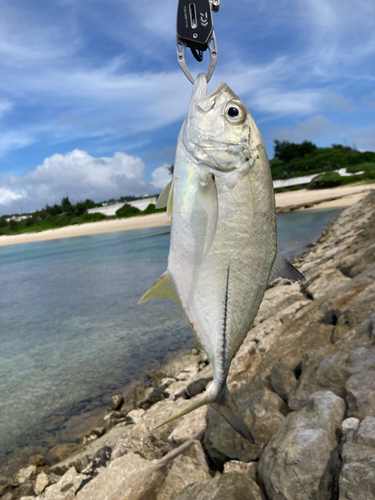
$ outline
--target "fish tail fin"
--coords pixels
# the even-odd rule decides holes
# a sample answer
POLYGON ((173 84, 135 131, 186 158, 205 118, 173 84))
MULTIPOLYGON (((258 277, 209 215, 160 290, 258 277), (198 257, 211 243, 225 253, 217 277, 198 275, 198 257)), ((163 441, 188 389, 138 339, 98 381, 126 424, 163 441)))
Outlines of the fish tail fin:
POLYGON ((178 414, 164 422, 158 426, 153 430, 155 430, 161 427, 166 424, 171 422, 195 410, 207 404, 209 404, 209 401, 206 394, 203 398, 198 401, 195 402, 184 410, 178 414))
POLYGON ((233 428, 237 432, 243 437, 248 440, 251 444, 255 444, 255 441, 247 425, 239 413, 237 407, 230 394, 226 385, 225 388, 221 395, 217 398, 210 396, 210 394, 206 392, 203 398, 189 406, 184 410, 178 414, 159 425, 154 430, 158 429, 164 425, 173 421, 205 405, 210 405, 222 415, 233 428))
POLYGON ((218 411, 233 428, 237 432, 243 437, 248 440, 251 444, 255 444, 255 441, 247 425, 239 413, 238 409, 226 385, 225 388, 220 397, 217 401, 210 403, 213 408, 218 411))

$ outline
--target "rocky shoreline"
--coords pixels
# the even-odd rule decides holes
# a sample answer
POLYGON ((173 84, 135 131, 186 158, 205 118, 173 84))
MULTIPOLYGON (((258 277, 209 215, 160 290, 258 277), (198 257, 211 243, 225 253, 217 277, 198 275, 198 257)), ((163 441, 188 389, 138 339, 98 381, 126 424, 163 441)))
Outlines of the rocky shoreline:
POLYGON ((44 456, 30 457, 30 463, 11 478, 0 477, 0 493, 2 500, 73 500, 224 500, 297 500, 307 498, 318 500, 375 500, 375 193, 371 192, 366 198, 344 210, 312 248, 293 261, 307 279, 307 283, 302 285, 285 280, 277 280, 267 290, 254 325, 232 364, 227 384, 241 412, 256 438, 254 447, 242 438, 211 408, 204 407, 158 429, 156 427, 185 408, 198 398, 212 379, 212 370, 204 353, 195 348, 188 354, 169 362, 156 372, 148 372, 149 383, 145 386, 139 385, 131 398, 115 395, 106 414, 79 442, 57 446, 48 453, 56 463, 48 468, 44 456))

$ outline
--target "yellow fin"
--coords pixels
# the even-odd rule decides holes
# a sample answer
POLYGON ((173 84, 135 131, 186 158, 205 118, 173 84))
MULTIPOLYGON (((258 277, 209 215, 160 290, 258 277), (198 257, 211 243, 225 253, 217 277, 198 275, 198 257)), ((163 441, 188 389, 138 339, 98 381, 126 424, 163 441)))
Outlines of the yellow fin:
POLYGON ((172 278, 167 270, 157 281, 143 296, 138 302, 138 304, 146 301, 150 299, 155 298, 166 296, 172 298, 181 308, 181 305, 176 289, 175 285, 172 278))
POLYGON ((172 182, 170 189, 167 206, 167 216, 170 217, 172 213, 173 206, 173 202, 174 190, 173 179, 172 182))
POLYGON ((153 429, 154 431, 159 428, 166 424, 171 422, 193 411, 198 408, 207 404, 209 404, 209 401, 206 395, 203 398, 189 406, 184 410, 178 414, 169 419, 153 429))
POLYGON ((167 207, 170 191, 172 184, 172 179, 166 186, 163 190, 158 198, 156 205, 157 210, 158 209, 167 207))

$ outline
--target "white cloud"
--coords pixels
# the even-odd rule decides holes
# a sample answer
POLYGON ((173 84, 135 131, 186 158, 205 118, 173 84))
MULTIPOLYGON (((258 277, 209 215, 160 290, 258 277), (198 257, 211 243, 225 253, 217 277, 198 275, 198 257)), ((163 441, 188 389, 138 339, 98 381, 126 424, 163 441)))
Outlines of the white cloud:
POLYGON ((11 131, 1 134, 0 132, 0 156, 5 154, 12 150, 21 148, 29 145, 33 143, 34 139, 33 135, 19 131, 11 131))
POLYGON ((11 110, 13 106, 11 102, 6 100, 0 100, 0 119, 4 117, 3 116, 11 110))
POLYGON ((157 188, 163 189, 170 181, 171 180, 171 176, 168 170, 169 164, 165 164, 155 169, 151 174, 152 180, 152 184, 157 188))
POLYGON ((3 190, 0 194, 0 204, 9 204, 13 201, 17 201, 16 207, 20 206, 21 200, 23 211, 33 210, 47 204, 53 204, 59 202, 65 195, 75 202, 89 198, 98 201, 123 195, 151 192, 156 188, 145 178, 144 171, 145 165, 141 158, 128 155, 122 152, 117 152, 111 157, 104 157, 96 158, 81 150, 75 150, 65 154, 55 154, 44 160, 43 164, 23 177, 13 175, 9 177, 3 190))
POLYGON ((11 204, 11 203, 15 201, 23 198, 24 194, 14 191, 8 188, 2 187, 0 187, 0 205, 4 205, 7 206, 11 204))

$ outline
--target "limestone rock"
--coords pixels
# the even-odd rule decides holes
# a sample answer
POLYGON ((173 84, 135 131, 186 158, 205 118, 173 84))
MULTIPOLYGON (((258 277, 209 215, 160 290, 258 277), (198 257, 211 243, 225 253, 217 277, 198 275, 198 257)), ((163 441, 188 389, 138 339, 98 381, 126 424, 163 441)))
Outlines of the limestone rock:
POLYGON ((343 419, 342 426, 342 432, 344 436, 344 437, 348 437, 352 435, 356 432, 358 428, 360 423, 360 419, 353 417, 351 417, 344 420, 343 419))
POLYGON ((36 495, 40 495, 49 484, 50 482, 48 477, 46 473, 42 472, 37 476, 34 486, 34 490, 36 495))
POLYGON ((255 460, 259 457, 264 447, 283 421, 287 407, 281 398, 273 392, 269 383, 265 381, 256 381, 248 384, 233 392, 232 396, 238 407, 240 413, 249 427, 255 439, 255 445, 252 445, 235 431, 217 411, 210 407, 207 411, 207 418, 208 424, 204 439, 206 449, 212 460, 217 464, 221 464, 230 459, 240 460, 245 462, 255 460))
POLYGON ((133 410, 127 413, 126 422, 129 424, 137 424, 144 415, 145 414, 145 410, 140 408, 139 409, 133 410))
POLYGON ((375 415, 375 371, 365 371, 363 372, 352 375, 348 380, 346 384, 347 395, 346 399, 348 406, 348 416, 356 417, 362 420, 367 416, 375 415))
POLYGON ((273 366, 271 373, 271 384, 274 390, 283 400, 287 402, 289 393, 296 387, 297 381, 294 372, 290 368, 287 363, 283 362, 284 363, 279 363, 273 366))
POLYGON ((155 388, 154 388, 148 398, 148 403, 152 404, 151 405, 165 398, 164 392, 165 390, 168 386, 166 385, 161 385, 155 388))
POLYGON ((186 393, 188 397, 192 397, 204 391, 208 383, 213 380, 213 369, 212 365, 209 365, 197 373, 194 377, 189 380, 186 387, 186 393))
POLYGON ((0 496, 4 495, 8 489, 10 485, 10 481, 8 478, 1 476, 0 477, 0 496))
POLYGON ((165 365, 161 367, 160 371, 165 377, 178 379, 178 375, 181 377, 186 377, 184 380, 190 379, 193 374, 198 372, 199 365, 201 358, 196 355, 189 354, 173 360, 169 362, 165 365))
POLYGON ((233 460, 225 463, 223 473, 240 473, 245 474, 250 477, 255 481, 256 479, 257 466, 257 462, 244 462, 233 460))
POLYGON ((48 475, 55 474, 62 476, 69 468, 74 467, 78 472, 82 471, 103 447, 114 448, 118 443, 132 432, 134 425, 123 426, 114 427, 101 437, 91 442, 84 446, 82 446, 74 453, 64 460, 53 466, 48 470, 48 475))
POLYGON ((175 399, 181 397, 185 398, 186 396, 186 387, 187 383, 188 382, 179 380, 174 382, 167 387, 164 392, 165 396, 170 398, 174 400, 175 399))
POLYGON ((359 373, 363 371, 371 370, 375 370, 375 347, 369 348, 361 347, 351 352, 348 358, 348 366, 351 373, 359 373))
POLYGON ((195 483, 188 486, 181 491, 173 500, 258 500, 262 500, 261 492, 258 486, 252 478, 244 474, 236 473, 229 473, 231 474, 216 475, 215 478, 195 483))
POLYGON ((356 441, 358 444, 362 444, 374 447, 375 449, 375 417, 366 417, 360 424, 356 437, 356 441))
POLYGON ((43 466, 46 464, 46 460, 44 456, 40 454, 38 454, 31 456, 29 459, 29 465, 34 465, 38 467, 43 466))
POLYGON ((121 395, 113 395, 111 399, 110 408, 113 410, 119 410, 124 402, 124 397, 121 395))
POLYGON ((302 410, 289 414, 274 435, 266 447, 259 462, 258 471, 270 500, 285 498, 289 500, 299 500, 308 496, 312 500, 329 500, 336 486, 334 472, 338 468, 337 437, 345 410, 345 402, 331 391, 314 393, 309 399, 306 406, 302 410))
POLYGON ((34 499, 34 495, 33 484, 30 482, 26 482, 21 485, 13 490, 12 492, 9 492, 5 494, 5 499, 8 494, 11 500, 19 500, 23 497, 33 497, 34 499))
POLYGON ((172 442, 177 445, 179 445, 188 440, 193 439, 201 440, 207 428, 207 422, 206 417, 208 406, 204 406, 180 418, 175 428, 169 436, 168 441, 172 442))
POLYGON ((49 456, 50 456, 55 463, 58 463, 62 461, 70 456, 78 449, 79 445, 76 443, 63 443, 65 444, 58 445, 48 451, 49 456))
POLYGON ((57 483, 50 486, 46 488, 42 496, 38 495, 37 500, 71 500, 75 499, 75 493, 76 491, 84 480, 89 479, 85 475, 77 473, 77 472, 73 466, 65 473, 57 483))
POLYGON ((339 481, 340 491, 340 500, 375 500, 375 494, 374 484, 375 476, 375 440, 374 436, 375 426, 375 417, 367 417, 361 423, 357 435, 352 434, 348 441, 344 444, 341 455, 343 463, 339 481))
POLYGON ((14 476, 13 480, 16 485, 21 485, 27 482, 29 482, 35 479, 37 473, 37 469, 35 465, 29 465, 28 467, 20 469, 14 476))
POLYGON ((204 458, 204 453, 199 441, 188 441, 158 461, 150 461, 132 453, 126 455, 115 460, 77 494, 77 500, 92 500, 97 498, 109 500, 171 500, 186 486, 197 481, 201 481, 209 478, 208 468, 204 458))

